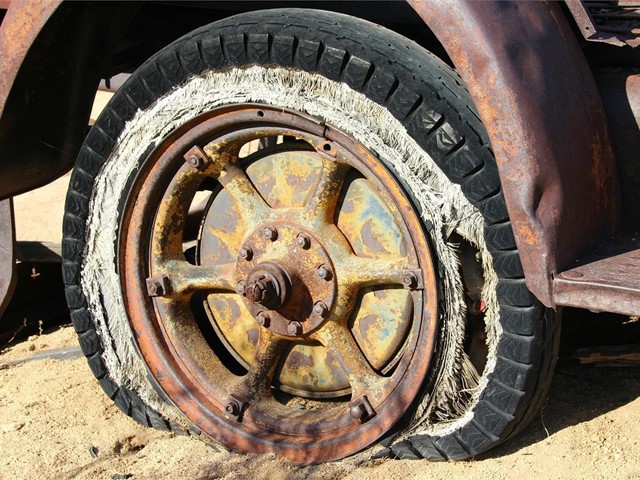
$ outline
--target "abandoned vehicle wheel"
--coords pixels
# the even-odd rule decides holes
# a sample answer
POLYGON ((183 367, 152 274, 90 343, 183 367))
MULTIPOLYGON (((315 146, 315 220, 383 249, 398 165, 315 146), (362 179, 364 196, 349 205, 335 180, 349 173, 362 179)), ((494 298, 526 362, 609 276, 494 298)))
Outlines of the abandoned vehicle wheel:
POLYGON ((143 424, 204 434, 239 452, 275 452, 302 464, 327 461, 349 456, 384 439, 366 455, 394 455, 402 458, 465 459, 486 450, 522 428, 539 407, 549 382, 558 341, 558 320, 527 291, 493 157, 468 95, 447 66, 412 42, 381 28, 343 15, 288 9, 245 14, 204 27, 172 44, 146 62, 115 95, 88 136, 73 174, 66 207, 63 268, 72 318, 92 370, 118 406, 143 424))
POLYGON ((426 376, 436 337, 437 299, 436 277, 427 241, 411 202, 376 158, 348 136, 313 119, 282 108, 242 103, 210 111, 185 125, 156 148, 132 185, 121 223, 120 266, 126 308, 143 358, 161 387, 181 411, 202 430, 233 449, 246 452, 276 451, 298 462, 334 460, 362 449, 390 429, 410 406, 426 376), (210 194, 200 222, 192 263, 184 237, 189 208, 198 189, 210 194), (266 137, 285 137, 294 139, 241 158, 241 150, 266 137))

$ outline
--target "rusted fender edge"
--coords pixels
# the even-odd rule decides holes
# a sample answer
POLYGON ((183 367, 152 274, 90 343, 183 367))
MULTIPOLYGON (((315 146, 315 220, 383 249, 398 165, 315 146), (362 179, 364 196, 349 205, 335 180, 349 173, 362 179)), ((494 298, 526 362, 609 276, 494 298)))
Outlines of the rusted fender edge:
POLYGON ((0 117, 1 117, 11 89, 21 65, 30 47, 42 29, 62 0, 13 0, 10 4, 0 30, 0 50, 2 54, 0 58, 0 117))
POLYGON ((497 161, 502 185, 529 289, 547 306, 554 307, 551 278, 577 257, 595 246, 616 229, 620 215, 620 196, 614 156, 604 111, 590 70, 564 15, 557 4, 544 2, 517 2, 440 0, 436 1, 408 0, 442 44, 468 88, 489 135, 497 161))
POLYGON ((0 124, 0 198, 5 198, 42 186, 68 171, 72 167, 85 136, 93 99, 101 76, 107 75, 114 47, 141 6, 141 2, 63 2, 48 0, 49 10, 39 11, 40 1, 26 2, 22 1, 12 3, 0 30, 1 46, 12 59, 2 72, 10 81, 3 79, 0 124), (13 46, 12 35, 17 35, 22 43, 13 46), (28 31, 21 34, 21 28, 28 31))

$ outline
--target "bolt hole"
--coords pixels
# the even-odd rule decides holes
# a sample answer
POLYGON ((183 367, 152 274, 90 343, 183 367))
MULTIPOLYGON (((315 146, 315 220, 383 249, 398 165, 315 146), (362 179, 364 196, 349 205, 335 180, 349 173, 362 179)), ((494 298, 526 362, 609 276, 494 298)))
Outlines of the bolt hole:
POLYGON ((327 152, 331 151, 332 149, 332 145, 329 143, 327 143, 323 145, 323 150, 327 152))
POLYGON ((263 111, 258 111, 257 114, 259 117, 264 117, 264 115, 265 115, 263 111))

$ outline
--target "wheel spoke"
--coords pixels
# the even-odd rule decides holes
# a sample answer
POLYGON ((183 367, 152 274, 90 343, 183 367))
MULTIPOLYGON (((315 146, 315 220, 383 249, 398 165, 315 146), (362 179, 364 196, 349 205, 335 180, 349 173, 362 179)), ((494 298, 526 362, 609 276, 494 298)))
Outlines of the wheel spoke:
POLYGON ((265 221, 269 214, 271 209, 257 190, 242 168, 233 163, 229 163, 221 170, 218 180, 233 200, 245 223, 251 228, 265 221))
POLYGON ((162 269, 169 279, 172 292, 176 294, 184 294, 202 290, 235 291, 235 284, 234 280, 235 264, 231 263, 218 265, 204 266, 195 266, 185 261, 172 260, 164 263, 162 269))
POLYGON ((205 178, 203 174, 184 164, 175 175, 167 189, 158 207, 153 230, 153 239, 151 243, 151 255, 158 258, 176 258, 182 255, 182 248, 184 225, 187 220, 189 207, 193 198, 198 190, 199 182, 194 181, 194 177, 205 178))
POLYGON ((408 267, 408 260, 404 257, 374 258, 367 258, 354 255, 350 255, 340 261, 336 267, 337 271, 336 273, 341 284, 356 289, 363 288, 369 286, 392 285, 403 285, 403 273, 408 267))
POLYGON ((269 394, 273 375, 280 358, 288 342, 288 341, 277 336, 265 329, 260 329, 260 334, 254 357, 247 373, 235 386, 230 389, 231 396, 247 402, 255 401, 259 397, 263 398, 269 394))
POLYGON ((348 164, 340 163, 332 159, 323 158, 323 167, 319 182, 316 187, 313 196, 309 202, 308 207, 311 213, 315 215, 316 221, 327 223, 333 223, 335 211, 339 197, 346 175, 350 168, 348 164))
POLYGON ((347 327, 334 321, 330 321, 313 336, 327 348, 338 361, 348 376, 352 389, 352 395, 354 398, 367 393, 370 395, 376 388, 376 386, 383 378, 373 369, 347 327))

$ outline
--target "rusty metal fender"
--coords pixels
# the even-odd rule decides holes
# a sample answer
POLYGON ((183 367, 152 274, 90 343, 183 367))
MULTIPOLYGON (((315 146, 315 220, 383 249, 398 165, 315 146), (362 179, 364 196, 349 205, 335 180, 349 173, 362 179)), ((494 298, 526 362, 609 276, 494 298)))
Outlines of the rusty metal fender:
POLYGON ((553 276, 615 231, 620 217, 620 195, 614 155, 604 110, 591 72, 567 20, 558 4, 549 2, 483 2, 448 0, 432 1, 408 0, 441 42, 468 88, 489 135, 498 165, 500 177, 529 289, 547 306, 554 306, 552 287, 553 276))
POLYGON ((85 135, 93 97, 112 51, 113 46, 139 7, 138 2, 62 2, 58 0, 35 1, 17 0, 11 3, 0 28, 0 47, 2 54, 0 61, 0 199, 15 195, 50 182, 70 169, 85 135))
MULTIPOLYGON (((31 47, 43 28, 59 5, 62 0, 45 0, 41 1, 15 0, 8 4, 8 9, 3 20, 0 30, 0 51, 2 55, 0 59, 0 118, 2 118, 11 92, 21 67, 31 47)), ((5 165, 14 159, 0 158, 0 169, 3 173, 4 181, 0 180, 0 184, 16 182, 15 178, 6 171, 5 165)), ((13 119, 9 117, 7 122, 3 122, 3 128, 10 128, 13 119), (5 127, 4 123, 10 123, 5 127)), ((9 189, 0 188, 0 198, 8 196, 4 192, 9 189)))
POLYGON ((25 0, 14 0, 9 3, 9 7, 2 24, 0 31, 0 50, 2 54, 0 61, 0 116, 4 109, 9 93, 18 73, 19 68, 32 44, 43 27, 49 19, 62 0, 44 0, 36 2, 25 0))

